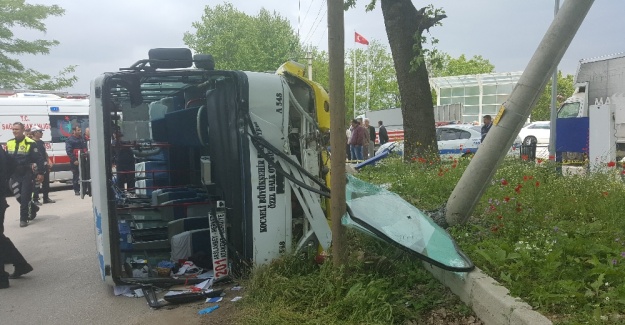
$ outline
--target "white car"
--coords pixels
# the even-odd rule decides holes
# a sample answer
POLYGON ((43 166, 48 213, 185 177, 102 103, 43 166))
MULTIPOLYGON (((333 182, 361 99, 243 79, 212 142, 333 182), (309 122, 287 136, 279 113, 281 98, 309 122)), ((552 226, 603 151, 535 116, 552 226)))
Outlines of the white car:
POLYGON ((533 142, 539 145, 548 145, 550 138, 550 121, 535 121, 526 126, 521 129, 519 133, 519 137, 523 142, 525 144, 530 144, 533 142))
MULTIPOLYGON (((474 154, 478 149, 481 142, 481 127, 478 126, 459 124, 441 126, 436 128, 436 134, 438 142, 438 147, 440 155, 459 156, 465 156, 474 154)), ((376 151, 376 155, 380 154, 386 149, 403 155, 403 139, 402 141, 390 142, 383 145, 376 151)))

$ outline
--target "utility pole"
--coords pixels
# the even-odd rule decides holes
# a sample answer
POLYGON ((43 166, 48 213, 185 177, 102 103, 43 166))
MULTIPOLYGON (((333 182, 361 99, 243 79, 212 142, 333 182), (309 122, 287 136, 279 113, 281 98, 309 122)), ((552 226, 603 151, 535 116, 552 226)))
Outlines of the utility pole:
MULTIPOLYGON (((556 134, 557 106, 557 90, 558 72, 557 65, 552 77, 551 105, 550 120, 550 134, 548 150, 549 152, 549 159, 555 161, 556 159, 556 144, 555 142, 556 138, 556 134)), ((554 19, 556 17, 560 7, 559 0, 555 0, 554 19)))
POLYGON ((501 107, 487 136, 451 194, 446 206, 446 220, 449 225, 461 224, 466 222, 489 184, 498 167, 511 147, 523 124, 527 119, 548 81, 551 74, 557 66, 595 0, 585 1, 565 1, 546 33, 509 98, 501 107))
POLYGON ((341 267, 346 261, 346 250, 344 230, 340 220, 346 211, 346 199, 345 188, 346 182, 345 169, 346 153, 344 149, 346 143, 345 120, 346 109, 345 104, 345 75, 344 54, 345 44, 343 0, 327 0, 329 72, 330 120, 331 170, 331 178, 330 182, 331 192, 332 257, 334 266, 341 267))
POLYGON ((308 69, 308 78, 309 80, 313 80, 313 72, 312 68, 313 62, 312 51, 309 49, 308 53, 307 51, 308 69))

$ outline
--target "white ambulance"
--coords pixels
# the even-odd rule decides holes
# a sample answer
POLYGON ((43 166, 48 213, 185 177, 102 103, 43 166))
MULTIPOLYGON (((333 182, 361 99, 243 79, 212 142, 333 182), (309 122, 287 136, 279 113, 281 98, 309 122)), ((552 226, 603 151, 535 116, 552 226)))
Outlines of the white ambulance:
POLYGON ((6 142, 14 137, 12 133, 12 124, 19 121, 24 124, 26 129, 38 126, 44 130, 42 139, 45 143, 47 152, 53 164, 51 170, 50 181, 71 182, 72 176, 70 169, 70 162, 65 149, 65 141, 71 134, 72 126, 80 126, 83 130, 89 126, 89 100, 84 98, 80 99, 71 99, 63 98, 53 94, 31 93, 20 93, 12 96, 0 99, 0 122, 1 126, 0 137, 0 144, 6 149, 6 142))

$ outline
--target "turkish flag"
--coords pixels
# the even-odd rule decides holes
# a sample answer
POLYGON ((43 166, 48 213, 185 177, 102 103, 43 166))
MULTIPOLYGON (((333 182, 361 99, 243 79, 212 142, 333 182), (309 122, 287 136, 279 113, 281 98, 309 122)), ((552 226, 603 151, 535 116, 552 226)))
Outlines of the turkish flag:
POLYGON ((368 40, 363 37, 363 36, 356 32, 355 33, 355 42, 358 43, 366 45, 370 45, 369 44, 368 40))

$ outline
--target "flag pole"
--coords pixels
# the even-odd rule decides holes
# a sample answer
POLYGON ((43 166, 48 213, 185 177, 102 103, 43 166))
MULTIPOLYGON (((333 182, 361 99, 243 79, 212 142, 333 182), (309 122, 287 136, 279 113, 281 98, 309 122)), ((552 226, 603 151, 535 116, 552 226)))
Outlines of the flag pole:
POLYGON ((369 68, 370 62, 370 49, 368 44, 367 47, 367 52, 366 57, 367 61, 366 68, 367 66, 366 79, 366 91, 367 95, 366 108, 366 112, 370 111, 370 105, 369 107, 370 97, 370 89, 369 85, 370 73, 370 66, 369 68))
POLYGON ((353 48, 353 69, 354 89, 354 94, 353 105, 354 105, 353 110, 354 120, 356 117, 356 88, 357 84, 356 80, 357 76, 356 69, 356 48, 353 48))

